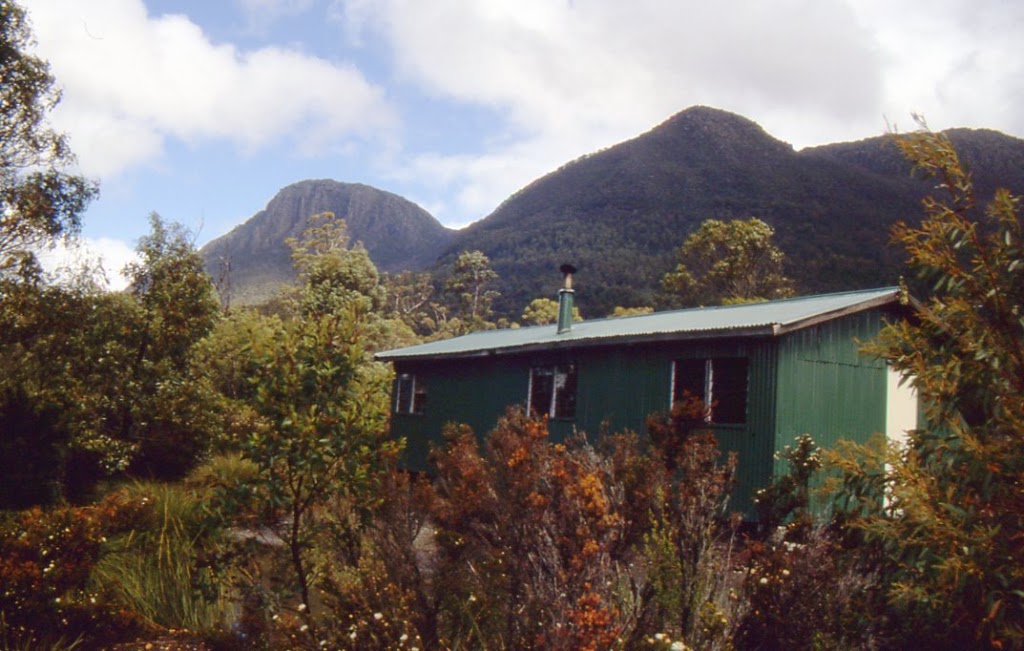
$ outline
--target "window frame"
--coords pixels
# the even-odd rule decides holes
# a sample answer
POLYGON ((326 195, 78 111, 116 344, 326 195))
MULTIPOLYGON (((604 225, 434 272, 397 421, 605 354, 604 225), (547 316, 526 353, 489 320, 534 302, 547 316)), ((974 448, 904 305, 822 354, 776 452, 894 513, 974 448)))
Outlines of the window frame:
POLYGON ((576 418, 576 411, 578 380, 578 365, 574 362, 556 364, 535 364, 530 367, 529 379, 527 391, 527 413, 536 417, 546 416, 553 420, 572 420, 576 418), (549 379, 551 386, 549 395, 545 398, 545 410, 537 409, 535 394, 537 378, 543 375, 549 379), (559 377, 563 378, 560 383, 559 377))
POLYGON ((416 373, 400 373, 396 375, 393 410, 395 414, 412 415, 425 415, 427 393, 425 384, 416 373), (404 392, 403 387, 407 387, 404 392))
POLYGON ((702 386, 702 393, 698 396, 704 404, 704 422, 710 425, 725 427, 742 427, 748 424, 749 401, 750 367, 749 358, 736 356, 680 358, 673 360, 671 367, 670 390, 670 404, 674 406, 682 397, 678 387, 681 383, 680 374, 684 366, 690 366, 692 370, 703 366, 701 378, 689 378, 700 380, 687 382, 685 384, 702 386), (741 366, 743 383, 723 384, 721 391, 728 399, 728 407, 722 410, 730 417, 741 412, 736 408, 742 399, 742 420, 717 420, 716 411, 723 408, 721 397, 717 394, 716 383, 716 375, 722 378, 735 381, 741 366), (716 365, 719 370, 716 374, 716 365))

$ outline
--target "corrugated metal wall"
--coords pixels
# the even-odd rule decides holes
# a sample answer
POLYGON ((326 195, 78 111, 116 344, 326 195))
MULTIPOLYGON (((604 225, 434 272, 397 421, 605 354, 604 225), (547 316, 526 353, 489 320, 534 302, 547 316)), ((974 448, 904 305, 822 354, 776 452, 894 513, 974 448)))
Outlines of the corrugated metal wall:
MULTIPOLYGON (((780 343, 777 394, 776 450, 780 450, 801 434, 809 433, 820 447, 833 448, 841 438, 864 442, 873 433, 886 431, 886 368, 884 363, 860 354, 855 340, 866 341, 876 336, 882 325, 882 312, 871 310, 802 330, 785 336, 780 343)), ((784 472, 787 466, 778 460, 775 464, 775 472, 784 472)))
POLYGON ((407 467, 414 470, 425 470, 427 457, 431 444, 441 444, 443 427, 451 421, 469 425, 481 438, 494 427, 498 418, 510 404, 525 404, 529 379, 529 365, 515 359, 490 357, 470 360, 396 364, 396 373, 415 373, 418 381, 425 384, 427 392, 426 408, 423 414, 391 414, 391 431, 393 435, 406 437, 406 451, 404 457, 407 467))
POLYGON ((674 343, 592 348, 583 351, 542 353, 517 356, 478 358, 472 360, 398 364, 395 371, 416 373, 417 381, 427 385, 427 405, 424 415, 392 414, 392 433, 407 437, 406 459, 410 468, 423 470, 430 444, 441 442, 440 433, 447 421, 468 423, 482 438, 510 404, 525 404, 531 365, 576 363, 579 368, 576 419, 550 421, 551 439, 562 440, 576 429, 595 435, 629 429, 643 434, 646 417, 654 412, 666 413, 670 408, 672 361, 680 358, 745 357, 750 360, 747 424, 715 428, 724 452, 736 452, 739 459, 738 483, 733 509, 748 511, 753 490, 765 484, 771 472, 770 460, 773 449, 775 345, 772 341, 728 340, 696 344, 674 343))
POLYGON ((397 363, 397 372, 412 372, 429 388, 425 415, 392 415, 392 432, 407 437, 407 459, 411 468, 424 469, 430 442, 439 442, 442 429, 448 421, 465 422, 483 438, 509 404, 526 404, 531 365, 576 363, 578 370, 576 419, 551 421, 551 439, 562 440, 576 428, 594 437, 603 431, 642 430, 648 414, 669 410, 673 360, 686 358, 745 357, 749 360, 747 424, 715 427, 723 451, 738 454, 737 486, 731 508, 751 514, 753 492, 767 484, 773 473, 787 470, 782 462, 773 462, 773 454, 801 434, 810 432, 821 447, 833 447, 841 437, 862 441, 885 428, 886 369, 883 363, 861 356, 853 339, 867 340, 875 336, 882 324, 882 312, 873 310, 821 324, 775 339, 729 339, 701 342, 623 345, 531 354, 475 358, 471 360, 397 363))

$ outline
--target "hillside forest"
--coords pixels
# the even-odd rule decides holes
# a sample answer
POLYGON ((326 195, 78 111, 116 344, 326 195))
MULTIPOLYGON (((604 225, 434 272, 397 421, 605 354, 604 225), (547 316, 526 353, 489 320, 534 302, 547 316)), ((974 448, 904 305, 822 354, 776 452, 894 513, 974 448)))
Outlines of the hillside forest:
MULTIPOLYGON (((497 273, 481 250, 459 251, 440 286, 422 272, 380 272, 363 245, 352 241, 344 215, 318 214, 287 245, 298 283, 255 308, 225 302, 186 229, 152 214, 125 292, 101 290, 101 271, 87 265, 56 276, 43 272, 36 254, 50 242, 75 237, 96 186, 72 173, 68 144, 45 120, 58 98, 47 64, 30 54, 25 11, 10 0, 0 0, 0 34, 8 54, 0 62, 0 378, 0 649, 947 649, 1024 647, 1024 321, 1024 273, 1020 198, 1005 190, 978 192, 949 138, 925 128, 890 138, 916 170, 938 186, 920 205, 918 220, 896 225, 891 234, 921 292, 906 297, 912 317, 892 323, 863 349, 910 377, 925 407, 925 425, 900 445, 885 441, 821 450, 810 431, 785 449, 787 468, 757 495, 756 513, 745 519, 730 509, 730 486, 744 459, 722 455, 697 400, 682 401, 668 414, 651 414, 644 432, 581 432, 564 443, 549 442, 546 424, 513 405, 487 433, 452 423, 430 456, 431 473, 415 475, 402 470, 403 441, 388 436, 392 370, 372 357, 376 351, 484 329, 551 322, 555 305, 540 295, 512 319, 495 311, 497 273)), ((795 292, 784 255, 765 220, 706 218, 698 228, 677 238, 674 259, 659 283, 665 301, 680 305, 763 300, 795 292)), ((652 305, 619 305, 616 315, 647 311, 652 305)))

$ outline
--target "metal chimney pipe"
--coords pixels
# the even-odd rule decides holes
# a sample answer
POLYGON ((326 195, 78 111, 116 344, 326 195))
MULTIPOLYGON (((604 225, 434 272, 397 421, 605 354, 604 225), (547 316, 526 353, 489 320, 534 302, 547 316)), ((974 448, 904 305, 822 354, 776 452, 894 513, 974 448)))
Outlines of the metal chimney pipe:
POLYGON ((576 272, 576 268, 569 264, 564 264, 559 268, 564 277, 564 284, 563 288, 559 290, 557 332, 559 334, 571 331, 573 317, 574 295, 574 291, 572 288, 572 275, 576 272))

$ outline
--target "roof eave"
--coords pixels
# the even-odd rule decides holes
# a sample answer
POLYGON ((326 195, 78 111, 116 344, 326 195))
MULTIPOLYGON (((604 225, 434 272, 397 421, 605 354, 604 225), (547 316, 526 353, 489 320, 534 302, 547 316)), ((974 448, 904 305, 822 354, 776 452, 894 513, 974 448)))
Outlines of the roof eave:
POLYGON ((590 348, 612 345, 631 345, 671 341, 676 342, 715 339, 726 337, 746 338, 751 337, 771 337, 779 334, 779 324, 768 324, 751 327, 707 330, 681 333, 673 332, 583 338, 541 342, 511 346, 483 349, 472 351, 459 351, 444 353, 429 353, 406 355, 375 355, 376 360, 396 362, 428 360, 466 359, 523 354, 555 350, 590 348))
POLYGON ((894 303, 899 303, 899 294, 897 290, 890 293, 843 308, 822 313, 809 317, 784 324, 779 324, 776 334, 780 335, 788 333, 861 312, 894 303))

